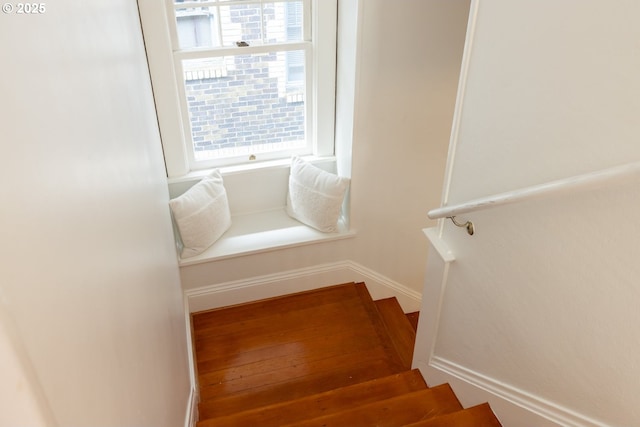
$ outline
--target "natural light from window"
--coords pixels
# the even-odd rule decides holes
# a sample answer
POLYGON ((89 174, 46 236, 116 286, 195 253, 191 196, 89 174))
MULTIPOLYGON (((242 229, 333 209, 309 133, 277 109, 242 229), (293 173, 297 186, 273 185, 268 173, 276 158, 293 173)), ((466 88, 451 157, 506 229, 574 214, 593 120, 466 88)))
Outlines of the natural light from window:
POLYGON ((175 26, 174 54, 177 74, 182 77, 182 102, 186 136, 190 150, 189 156, 195 167, 278 157, 312 153, 309 135, 308 103, 311 74, 308 70, 311 59, 310 5, 308 1, 288 0, 277 2, 247 1, 209 1, 187 2, 175 0, 174 4, 175 26))
POLYGON ((197 176, 207 170, 229 167, 245 170, 282 165, 293 156, 334 157, 336 93, 337 0, 137 0, 142 24, 168 178, 197 176))

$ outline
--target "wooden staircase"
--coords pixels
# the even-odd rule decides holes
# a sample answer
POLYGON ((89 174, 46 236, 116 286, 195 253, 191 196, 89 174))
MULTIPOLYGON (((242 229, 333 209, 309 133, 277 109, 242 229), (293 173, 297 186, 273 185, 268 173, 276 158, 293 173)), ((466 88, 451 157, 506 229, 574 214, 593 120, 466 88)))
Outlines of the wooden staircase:
POLYGON ((428 387, 418 370, 410 370, 415 334, 416 314, 405 316, 395 298, 373 301, 363 283, 350 283, 231 307, 192 314, 194 343, 200 390, 199 421, 196 427, 232 426, 255 427, 368 426, 455 427, 496 427, 500 425, 487 403, 464 410, 448 384, 428 387))

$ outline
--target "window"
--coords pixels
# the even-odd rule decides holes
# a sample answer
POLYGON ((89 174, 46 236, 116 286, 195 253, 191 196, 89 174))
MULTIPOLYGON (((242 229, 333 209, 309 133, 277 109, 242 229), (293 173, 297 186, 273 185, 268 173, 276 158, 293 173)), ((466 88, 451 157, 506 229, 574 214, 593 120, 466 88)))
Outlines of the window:
MULTIPOLYGON (((302 4, 299 2, 286 3, 286 40, 289 42, 297 40, 301 38, 303 33, 303 28, 304 14, 302 8, 302 4)), ((299 54, 301 52, 289 51, 286 53, 287 79, 287 84, 294 86, 301 86, 304 80, 304 55, 299 54)))
POLYGON ((176 25, 178 38, 181 48, 205 47, 218 45, 220 43, 216 36, 219 33, 214 29, 216 28, 215 17, 209 8, 194 8, 186 9, 176 9, 176 25))
POLYGON ((335 0, 229 0, 203 1, 166 0, 166 15, 163 20, 152 0, 141 0, 139 4, 168 172, 172 177, 194 170, 278 158, 287 158, 294 154, 333 155, 333 135, 335 80, 335 0), (169 63, 172 70, 164 70, 169 63), (168 41, 163 48, 162 39, 168 41))

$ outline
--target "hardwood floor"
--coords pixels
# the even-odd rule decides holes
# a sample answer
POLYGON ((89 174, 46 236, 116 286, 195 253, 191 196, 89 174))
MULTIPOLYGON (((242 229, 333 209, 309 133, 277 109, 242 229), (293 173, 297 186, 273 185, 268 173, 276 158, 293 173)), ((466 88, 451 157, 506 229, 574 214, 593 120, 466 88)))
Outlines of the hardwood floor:
POLYGON ((414 330, 417 331, 419 318, 419 312, 415 312, 411 313, 407 313, 406 316, 411 324, 414 330))
POLYGON ((410 320, 404 315, 395 298, 373 302, 364 284, 349 283, 328 288, 193 314, 194 341, 200 391, 199 418, 198 427, 219 426, 281 426, 289 424, 299 426, 331 425, 340 426, 401 425, 462 409, 448 385, 428 388, 418 371, 410 371, 415 331, 410 320))

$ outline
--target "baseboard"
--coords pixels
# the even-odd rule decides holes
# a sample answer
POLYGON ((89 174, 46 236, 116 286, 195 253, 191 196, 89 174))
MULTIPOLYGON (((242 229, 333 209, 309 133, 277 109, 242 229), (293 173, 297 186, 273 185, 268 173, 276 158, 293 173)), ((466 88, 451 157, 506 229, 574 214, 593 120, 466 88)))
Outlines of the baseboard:
MULTIPOLYGON (((198 401, 196 388, 192 387, 189 396, 185 418, 185 427, 195 427, 198 419, 198 412, 197 405, 198 401)), ((192 362, 189 363, 192 364, 192 362)))
POLYGON ((190 391, 185 418, 185 427, 195 427, 198 419, 198 406, 199 398, 197 378, 195 363, 192 334, 192 328, 191 319, 187 298, 183 300, 184 307, 186 334, 186 343, 190 382, 190 391))
POLYGON ((185 291, 185 299, 188 306, 188 312, 195 312, 284 295, 296 292, 310 290, 347 282, 365 282, 369 291, 374 299, 385 298, 395 296, 405 312, 419 311, 421 301, 421 294, 372 270, 352 261, 342 261, 334 263, 323 264, 301 269, 291 270, 279 273, 248 278, 241 280, 215 284, 185 291))
POLYGON ((415 312, 421 310, 422 294, 383 275, 358 263, 351 261, 347 261, 350 272, 357 278, 353 281, 360 282, 365 282, 370 293, 374 300, 391 297, 396 297, 402 308, 405 313, 415 312))
POLYGON ((543 399, 525 391, 457 364, 444 358, 433 356, 426 371, 425 376, 428 383, 430 378, 438 383, 443 382, 449 382, 458 396, 466 397, 468 401, 461 402, 465 407, 488 401, 496 413, 500 415, 501 424, 511 426, 530 426, 534 425, 538 427, 555 426, 578 427, 603 427, 602 423, 550 401, 543 399))

